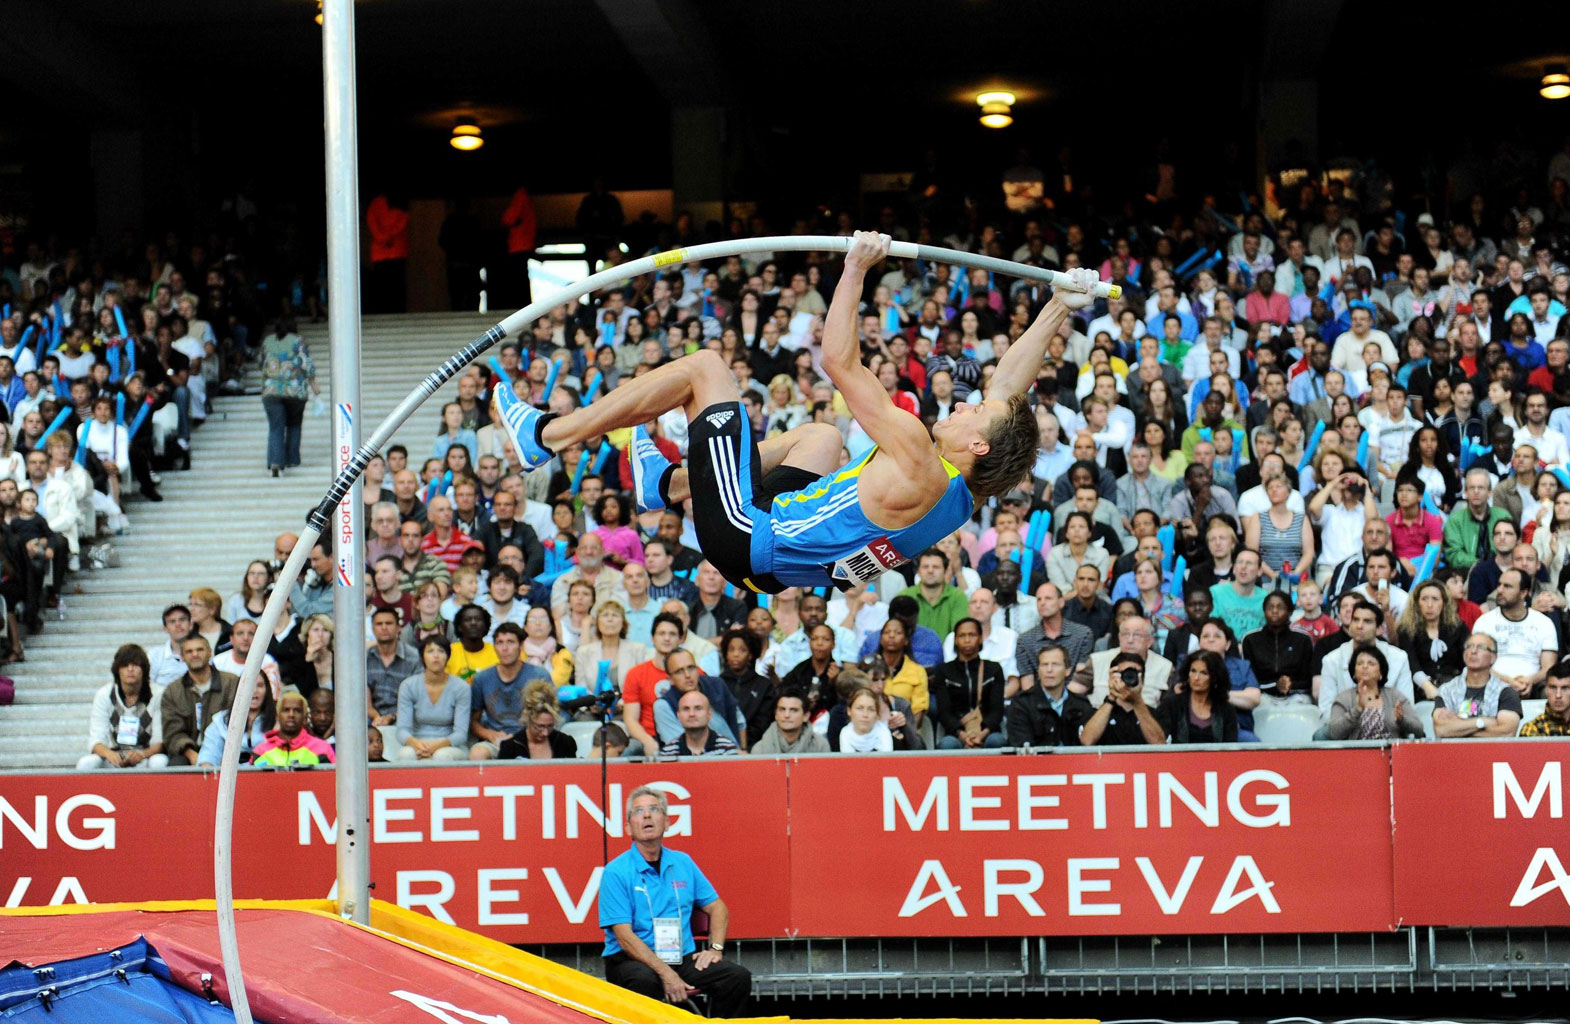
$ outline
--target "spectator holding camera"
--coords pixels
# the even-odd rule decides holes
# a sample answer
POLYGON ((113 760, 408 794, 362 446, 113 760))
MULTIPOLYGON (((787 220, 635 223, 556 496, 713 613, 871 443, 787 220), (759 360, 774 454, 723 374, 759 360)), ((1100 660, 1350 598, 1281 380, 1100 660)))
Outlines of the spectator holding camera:
POLYGON ((1080 731, 1080 743, 1085 746, 1144 745, 1161 745, 1167 742, 1167 733, 1143 699, 1146 665, 1143 656, 1119 653, 1109 666, 1106 695, 1080 731))
POLYGON ((1334 566, 1357 554, 1360 548, 1364 525, 1368 520, 1379 519, 1377 506, 1364 478, 1356 474, 1345 472, 1328 480, 1314 493, 1308 504, 1308 514, 1321 528, 1321 564, 1334 566))

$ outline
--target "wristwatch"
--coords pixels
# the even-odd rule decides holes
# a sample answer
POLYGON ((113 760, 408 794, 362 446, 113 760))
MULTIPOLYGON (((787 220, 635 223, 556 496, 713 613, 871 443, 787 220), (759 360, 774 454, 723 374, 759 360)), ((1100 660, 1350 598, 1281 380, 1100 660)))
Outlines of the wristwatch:
POLYGON ((717 953, 723 953, 724 949, 724 943, 720 942, 709 942, 709 948, 710 950, 717 953))

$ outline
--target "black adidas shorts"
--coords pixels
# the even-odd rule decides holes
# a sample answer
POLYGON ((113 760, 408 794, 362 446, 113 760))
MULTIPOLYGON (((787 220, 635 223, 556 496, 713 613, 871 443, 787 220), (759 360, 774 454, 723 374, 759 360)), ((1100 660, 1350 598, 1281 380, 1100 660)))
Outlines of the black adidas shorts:
POLYGON ((787 588, 769 573, 754 570, 754 535, 769 529, 771 502, 775 496, 801 489, 819 478, 820 473, 782 464, 763 477, 758 445, 753 438, 745 407, 740 401, 715 404, 705 409, 689 426, 688 465, 694 524, 701 552, 727 580, 739 588, 758 593, 777 593, 787 588))

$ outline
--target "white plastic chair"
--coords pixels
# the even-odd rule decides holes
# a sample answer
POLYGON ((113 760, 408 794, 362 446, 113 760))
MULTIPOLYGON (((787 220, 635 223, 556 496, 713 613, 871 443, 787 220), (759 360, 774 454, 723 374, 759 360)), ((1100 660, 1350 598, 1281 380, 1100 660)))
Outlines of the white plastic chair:
POLYGON ((1422 701, 1414 703, 1414 708, 1423 725, 1425 739, 1435 739, 1436 735, 1434 731, 1433 718, 1435 707, 1435 701, 1422 701))
POLYGON ((1524 727, 1526 723, 1543 714, 1546 708, 1546 699, 1528 699, 1522 701, 1522 709, 1520 725, 1518 729, 1518 736, 1520 732, 1520 727, 1524 727))
POLYGON ((587 758, 591 753, 593 746, 594 736, 601 726, 600 722, 590 721, 572 721, 562 726, 560 731, 573 738, 577 746, 577 753, 579 758, 587 758))
POLYGON ((1256 710, 1254 721, 1255 734, 1263 744, 1295 746, 1311 744, 1321 724, 1317 707, 1307 704, 1278 704, 1265 713, 1256 710))

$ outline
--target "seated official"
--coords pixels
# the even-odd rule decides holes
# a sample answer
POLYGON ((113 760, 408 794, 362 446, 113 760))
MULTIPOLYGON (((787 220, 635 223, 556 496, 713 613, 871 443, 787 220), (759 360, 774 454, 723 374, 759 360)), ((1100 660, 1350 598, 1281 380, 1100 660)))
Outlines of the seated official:
POLYGON ((728 908, 689 855, 662 847, 668 820, 668 806, 664 793, 642 785, 627 798, 626 825, 634 846, 607 865, 599 889, 599 923, 606 937, 603 951, 606 980, 651 998, 681 1004, 700 989, 708 996, 710 1015, 721 1018, 741 1016, 751 991, 751 974, 746 968, 723 959, 729 922, 728 908), (697 949, 690 926, 694 905, 709 916, 709 938, 703 951, 697 949))

